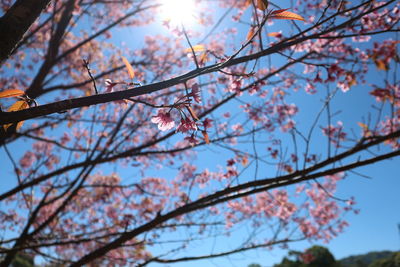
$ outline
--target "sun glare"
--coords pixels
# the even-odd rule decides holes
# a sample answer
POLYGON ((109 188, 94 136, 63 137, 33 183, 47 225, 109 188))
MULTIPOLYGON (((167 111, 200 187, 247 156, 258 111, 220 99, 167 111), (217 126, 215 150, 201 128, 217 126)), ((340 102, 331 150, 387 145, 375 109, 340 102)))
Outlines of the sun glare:
POLYGON ((181 24, 185 25, 190 24, 194 22, 194 16, 195 6, 193 0, 163 0, 161 10, 160 9, 161 14, 161 18, 165 21, 169 22, 173 26, 177 26, 181 24))

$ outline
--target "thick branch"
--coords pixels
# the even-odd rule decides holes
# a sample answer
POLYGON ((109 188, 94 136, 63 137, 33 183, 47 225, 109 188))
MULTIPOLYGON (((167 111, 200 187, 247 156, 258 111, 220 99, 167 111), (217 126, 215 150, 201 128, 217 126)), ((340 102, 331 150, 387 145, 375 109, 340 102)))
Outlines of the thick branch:
POLYGON ((253 54, 236 58, 232 58, 224 62, 197 69, 175 78, 160 82, 135 88, 129 90, 110 93, 60 101, 45 105, 15 112, 4 112, 0 113, 0 125, 15 123, 21 121, 55 113, 63 112, 71 109, 109 102, 147 94, 168 88, 199 76, 217 71, 223 68, 254 60, 277 52, 308 40, 317 39, 326 34, 344 28, 363 16, 385 6, 394 1, 389 2, 377 8, 371 9, 363 14, 360 14, 338 25, 321 32, 306 36, 302 36, 321 23, 317 24, 302 32, 294 36, 289 40, 285 40, 271 47, 253 54))
POLYGON ((72 14, 75 6, 75 0, 69 0, 66 4, 60 20, 57 24, 57 27, 54 34, 51 37, 45 59, 30 86, 26 91, 26 94, 31 97, 34 98, 41 94, 38 92, 42 90, 41 85, 55 63, 55 59, 58 54, 60 44, 68 26, 72 18, 72 14))
POLYGON ((10 8, 4 16, 0 18, 0 31, 2 35, 0 39, 0 65, 8 58, 21 40, 30 27, 39 16, 42 11, 44 10, 51 0, 17 0, 14 5, 10 8))

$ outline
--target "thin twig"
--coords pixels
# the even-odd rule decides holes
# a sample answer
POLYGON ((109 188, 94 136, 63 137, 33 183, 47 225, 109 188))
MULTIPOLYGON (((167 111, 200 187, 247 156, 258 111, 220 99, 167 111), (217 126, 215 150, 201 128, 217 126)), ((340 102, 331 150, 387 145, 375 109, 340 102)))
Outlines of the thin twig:
POLYGON ((186 31, 182 23, 182 29, 187 42, 189 44, 191 51, 193 55, 194 61, 197 69, 199 69, 199 65, 197 59, 194 49, 190 41, 186 31))
POLYGON ((90 69, 88 60, 83 59, 83 64, 87 71, 91 79, 92 80, 96 95, 98 94, 97 85, 96 87, 96 82, 93 76, 92 77, 91 69, 90 69))

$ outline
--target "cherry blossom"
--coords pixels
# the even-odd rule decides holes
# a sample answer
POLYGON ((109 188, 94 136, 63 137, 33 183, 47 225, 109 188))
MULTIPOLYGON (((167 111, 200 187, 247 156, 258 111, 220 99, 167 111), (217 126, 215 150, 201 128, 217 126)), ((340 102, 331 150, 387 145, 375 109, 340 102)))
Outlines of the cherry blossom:
POLYGON ((192 89, 190 95, 191 96, 192 96, 195 101, 195 102, 199 103, 201 102, 200 89, 198 84, 196 83, 192 85, 192 89))
POLYGON ((162 131, 166 131, 172 129, 175 125, 175 123, 171 116, 170 112, 165 113, 164 111, 160 110, 159 110, 157 115, 152 117, 151 122, 154 123, 158 124, 158 129, 162 131))
POLYGON ((196 145, 198 142, 198 141, 194 136, 193 134, 190 136, 188 136, 183 139, 187 141, 192 145, 196 145))
POLYGON ((189 118, 188 117, 185 119, 181 119, 181 121, 179 125, 177 127, 177 131, 180 132, 185 133, 189 131, 193 131, 197 130, 197 127, 195 122, 189 118))
MULTIPOLYGON (((246 236, 247 241, 238 248, 244 252, 257 246, 272 249, 280 244, 287 250, 292 238, 328 242, 348 227, 347 213, 358 213, 356 200, 350 195, 335 192, 353 174, 352 169, 397 156, 400 145, 400 88, 396 77, 399 63, 396 30, 399 24, 400 4, 395 1, 334 1, 300 0, 289 11, 304 17, 306 21, 278 20, 267 17, 277 12, 272 1, 267 8, 260 8, 260 1, 235 0, 195 1, 195 27, 189 23, 178 24, 158 17, 159 5, 153 1, 89 1, 83 6, 60 0, 45 8, 10 54, 2 61, 0 84, 3 97, 10 88, 24 91, 23 99, 31 104, 28 111, 6 112, 18 98, 1 99, 0 121, 16 117, 23 125, 5 122, 0 132, 4 147, 2 157, 6 183, 0 194, 1 207, 0 211, 1 247, 8 265, 16 254, 39 254, 44 265, 143 266, 157 262, 165 265, 193 258, 210 258, 235 252, 224 245, 212 252, 193 249, 202 241, 206 247, 210 237, 223 243, 243 239, 243 227, 251 227, 257 235, 246 236), (369 108, 345 117, 355 107, 342 105, 342 98, 356 103, 367 98, 369 108), (252 40, 246 40, 249 28, 259 30, 252 40), (206 49, 193 53, 186 49, 195 46, 206 49)), ((1 1, 1 9, 5 15, 12 5, 10 1, 1 1)))

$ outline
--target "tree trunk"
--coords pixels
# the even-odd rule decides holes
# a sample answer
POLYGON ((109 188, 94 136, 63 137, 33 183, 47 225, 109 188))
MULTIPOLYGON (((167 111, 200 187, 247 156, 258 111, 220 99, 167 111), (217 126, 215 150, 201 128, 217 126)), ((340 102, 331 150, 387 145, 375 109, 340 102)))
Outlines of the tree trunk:
POLYGON ((1 35, 0 42, 0 65, 11 55, 16 46, 21 40, 23 36, 28 30, 35 20, 39 17, 40 13, 44 10, 51 0, 17 0, 13 6, 8 10, 4 16, 0 18, 0 31, 1 35))

